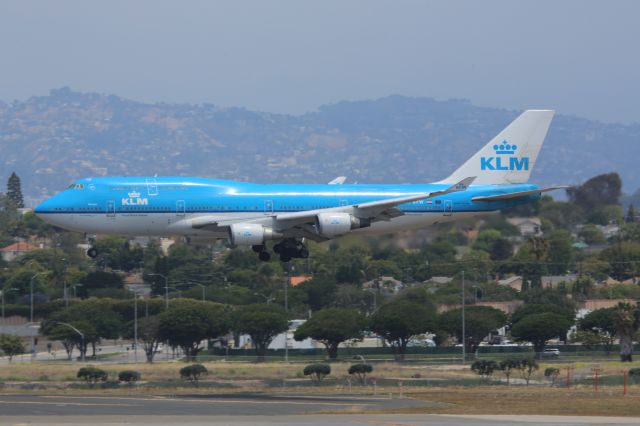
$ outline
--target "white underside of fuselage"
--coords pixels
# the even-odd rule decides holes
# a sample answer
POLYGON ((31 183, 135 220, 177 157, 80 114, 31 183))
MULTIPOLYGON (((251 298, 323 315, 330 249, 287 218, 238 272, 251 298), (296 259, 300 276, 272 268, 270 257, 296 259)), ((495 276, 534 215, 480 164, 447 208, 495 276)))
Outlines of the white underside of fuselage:
MULTIPOLYGON (((272 221, 272 215, 257 213, 219 213, 215 214, 191 213, 180 215, 173 213, 125 213, 108 216, 103 213, 97 214, 45 214, 40 215, 44 220, 62 228, 91 235, 98 234, 104 234, 130 236, 155 236, 159 237, 182 236, 203 239, 226 239, 228 235, 226 229, 216 231, 196 229, 192 228, 192 222, 197 219, 205 217, 209 220, 227 223, 234 222, 249 222, 262 223, 266 226, 270 226, 272 221)), ((451 213, 437 212, 422 212, 420 213, 410 213, 385 221, 374 222, 370 227, 353 230, 351 234, 366 235, 376 235, 423 228, 433 225, 466 218, 479 214, 478 212, 455 212, 451 213)))

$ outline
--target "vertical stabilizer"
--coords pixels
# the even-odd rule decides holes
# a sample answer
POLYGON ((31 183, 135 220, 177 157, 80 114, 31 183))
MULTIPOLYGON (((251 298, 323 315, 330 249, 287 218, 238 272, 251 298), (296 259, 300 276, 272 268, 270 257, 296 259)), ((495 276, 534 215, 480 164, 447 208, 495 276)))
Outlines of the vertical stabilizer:
POLYGON ((474 155, 469 159, 450 176, 438 183, 455 183, 469 176, 476 176, 475 184, 505 184, 526 183, 535 165, 539 153, 555 111, 551 110, 528 110, 524 112, 474 155))

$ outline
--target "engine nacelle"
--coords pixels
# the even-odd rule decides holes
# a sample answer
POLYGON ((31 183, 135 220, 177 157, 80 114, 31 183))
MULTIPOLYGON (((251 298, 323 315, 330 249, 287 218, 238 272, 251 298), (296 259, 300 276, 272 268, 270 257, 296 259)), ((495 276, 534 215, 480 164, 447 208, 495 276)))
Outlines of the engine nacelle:
POLYGON ((236 224, 232 224, 229 228, 229 236, 231 244, 235 246, 246 245, 260 245, 269 240, 282 237, 282 234, 276 232, 272 229, 259 224, 247 223, 238 223, 236 224))
POLYGON ((328 237, 335 237, 343 235, 353 230, 370 226, 370 221, 366 219, 361 219, 347 213, 333 213, 327 212, 325 213, 319 213, 316 218, 316 226, 318 234, 328 237))

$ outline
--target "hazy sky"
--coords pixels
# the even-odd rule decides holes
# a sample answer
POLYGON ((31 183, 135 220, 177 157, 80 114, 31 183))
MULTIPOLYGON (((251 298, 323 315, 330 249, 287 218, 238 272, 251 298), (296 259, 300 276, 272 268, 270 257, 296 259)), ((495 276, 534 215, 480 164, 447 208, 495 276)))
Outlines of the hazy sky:
POLYGON ((10 101, 48 93, 50 89, 69 85, 73 90, 105 92, 143 101, 204 102, 277 112, 301 113, 338 100, 369 99, 393 94, 470 99, 474 104, 508 108, 555 108, 560 112, 608 121, 640 122, 640 2, 636 1, 384 1, 238 1, 49 1, 1 0, 0 5, 0 100, 10 101))

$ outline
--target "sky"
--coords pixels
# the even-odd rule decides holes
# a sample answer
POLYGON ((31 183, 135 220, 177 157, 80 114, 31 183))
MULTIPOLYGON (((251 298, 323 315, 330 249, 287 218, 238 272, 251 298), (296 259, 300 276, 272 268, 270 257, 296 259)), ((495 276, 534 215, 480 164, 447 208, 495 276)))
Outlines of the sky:
POLYGON ((371 99, 396 94, 444 99, 465 98, 477 105, 512 109, 551 108, 563 113, 609 122, 640 123, 640 24, 640 1, 543 0, 539 1, 456 1, 298 0, 168 1, 164 0, 54 1, 2 0, 0 7, 0 100, 7 102, 47 94, 51 89, 69 86, 74 90, 114 94, 139 101, 205 103, 273 112, 300 114, 337 101, 371 99))

